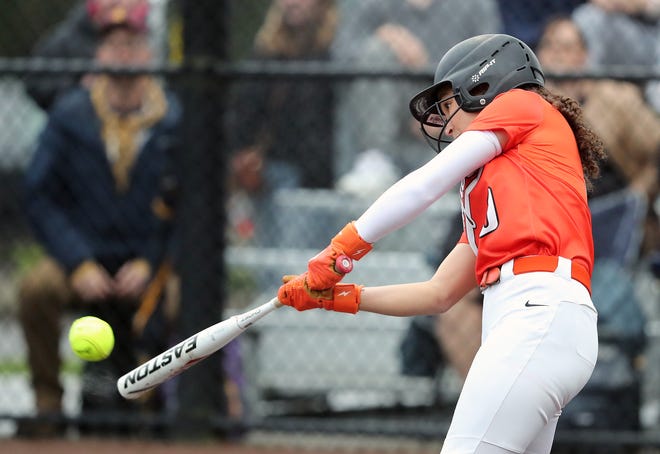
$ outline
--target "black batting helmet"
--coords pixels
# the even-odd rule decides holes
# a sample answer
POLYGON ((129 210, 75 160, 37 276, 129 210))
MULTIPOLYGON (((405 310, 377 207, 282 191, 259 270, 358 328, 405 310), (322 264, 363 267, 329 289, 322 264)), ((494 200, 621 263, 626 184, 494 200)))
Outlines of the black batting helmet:
POLYGON ((543 86, 545 80, 541 66, 534 52, 522 41, 512 36, 504 34, 486 34, 472 37, 453 46, 442 58, 436 68, 433 84, 412 98, 410 102, 410 112, 423 125, 445 127, 446 121, 439 124, 434 121, 429 121, 430 116, 437 117, 441 112, 437 105, 439 92, 443 89, 451 87, 452 97, 457 97, 457 103, 461 109, 470 112, 480 111, 498 95, 511 89, 527 85, 543 86))

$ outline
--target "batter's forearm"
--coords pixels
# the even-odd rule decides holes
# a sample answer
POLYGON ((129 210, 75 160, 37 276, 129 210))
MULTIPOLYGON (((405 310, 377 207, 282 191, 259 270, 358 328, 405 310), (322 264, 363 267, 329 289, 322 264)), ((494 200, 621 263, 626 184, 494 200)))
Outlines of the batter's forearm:
POLYGON ((438 314, 446 311, 454 304, 444 297, 444 292, 430 281, 373 287, 366 287, 362 289, 361 301, 359 310, 363 311, 392 316, 406 316, 438 314))

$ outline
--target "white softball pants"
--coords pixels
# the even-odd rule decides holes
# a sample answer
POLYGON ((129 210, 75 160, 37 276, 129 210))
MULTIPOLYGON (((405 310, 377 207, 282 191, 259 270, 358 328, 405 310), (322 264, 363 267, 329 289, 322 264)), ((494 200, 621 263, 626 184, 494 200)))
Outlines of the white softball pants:
POLYGON ((597 313, 585 287, 561 273, 540 272, 512 275, 512 263, 502 265, 500 281, 484 290, 482 344, 474 360, 463 387, 441 454, 486 454, 509 453, 542 454, 550 453, 558 419, 564 406, 584 387, 590 377, 596 362, 598 348, 597 313))

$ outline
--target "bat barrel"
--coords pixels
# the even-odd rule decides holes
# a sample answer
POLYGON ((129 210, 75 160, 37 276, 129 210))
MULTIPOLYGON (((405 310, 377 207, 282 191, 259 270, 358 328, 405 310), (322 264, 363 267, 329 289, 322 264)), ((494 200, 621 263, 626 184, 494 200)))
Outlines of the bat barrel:
POLYGON ((121 377, 117 381, 117 389, 121 396, 127 399, 135 399, 157 386, 187 369, 223 347, 254 323, 282 305, 275 298, 256 308, 241 314, 233 316, 228 319, 211 326, 197 333, 147 361, 121 377))
POLYGON ((117 388, 120 394, 126 399, 134 399, 156 386, 177 375, 219 349, 243 331, 237 324, 233 317, 229 319, 212 326, 190 337, 147 361, 118 379, 117 388))

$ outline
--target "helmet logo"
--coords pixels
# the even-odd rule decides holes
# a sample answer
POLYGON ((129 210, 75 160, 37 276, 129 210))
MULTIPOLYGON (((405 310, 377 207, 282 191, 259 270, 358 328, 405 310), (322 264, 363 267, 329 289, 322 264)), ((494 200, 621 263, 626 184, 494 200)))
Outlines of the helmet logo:
POLYGON ((493 59, 488 62, 480 69, 478 73, 472 75, 471 80, 474 84, 475 83, 479 82, 480 78, 490 67, 494 65, 496 60, 494 59, 493 59))

